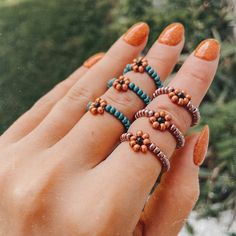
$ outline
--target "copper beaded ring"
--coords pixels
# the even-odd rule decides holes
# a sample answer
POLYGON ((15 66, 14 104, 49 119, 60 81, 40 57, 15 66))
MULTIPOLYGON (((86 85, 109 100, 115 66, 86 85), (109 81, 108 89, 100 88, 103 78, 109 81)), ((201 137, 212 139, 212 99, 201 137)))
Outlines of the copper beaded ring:
POLYGON ((135 119, 137 119, 141 117, 148 117, 151 124, 153 128, 161 131, 165 131, 167 130, 172 134, 176 141, 177 142, 176 147, 177 149, 183 147, 185 142, 185 139, 183 135, 177 127, 172 123, 171 124, 172 117, 164 111, 155 112, 155 111, 147 109, 141 109, 143 110, 139 110, 135 115, 135 119))
POLYGON ((171 100, 174 103, 180 106, 182 106, 191 114, 192 118, 192 122, 191 126, 193 126, 199 123, 200 119, 200 114, 199 109, 192 104, 190 95, 188 95, 185 91, 178 89, 177 89, 170 87, 164 87, 156 90, 153 94, 153 98, 163 94, 168 94, 168 96, 171 100))
POLYGON ((92 102, 87 105, 87 110, 88 110, 94 115, 100 114, 100 115, 104 114, 104 111, 108 112, 121 122, 124 127, 126 131, 128 130, 131 124, 131 123, 128 118, 123 115, 125 114, 123 114, 114 107, 108 104, 107 104, 106 100, 105 100, 101 98, 98 98, 94 101, 96 102, 92 102))
POLYGON ((142 57, 138 57, 140 58, 134 59, 132 64, 127 64, 123 72, 123 74, 125 74, 130 71, 132 71, 142 73, 146 72, 154 82, 157 89, 158 88, 163 87, 162 83, 160 79, 160 77, 155 71, 148 63, 147 59, 142 57))
POLYGON ((147 105, 150 103, 151 99, 144 91, 132 82, 131 82, 129 78, 124 76, 125 75, 122 75, 117 78, 114 78, 109 81, 107 85, 108 87, 109 88, 113 86, 117 91, 121 91, 125 92, 129 90, 128 89, 132 91, 147 105))
POLYGON ((145 133, 142 131, 137 131, 136 135, 134 135, 131 133, 130 132, 122 134, 120 138, 121 143, 122 142, 129 141, 130 147, 136 152, 140 152, 138 151, 145 153, 147 152, 147 150, 151 151, 160 162, 164 171, 168 171, 170 167, 170 163, 167 157, 166 156, 160 149, 156 144, 152 143, 149 138, 149 134, 145 133))

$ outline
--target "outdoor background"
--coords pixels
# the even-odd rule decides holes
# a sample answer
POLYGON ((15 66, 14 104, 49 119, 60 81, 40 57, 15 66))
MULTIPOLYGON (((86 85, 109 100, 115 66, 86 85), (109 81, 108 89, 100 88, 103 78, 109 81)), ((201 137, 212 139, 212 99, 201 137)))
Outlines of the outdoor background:
MULTIPOLYGON (((201 194, 199 202, 195 209, 201 217, 218 217, 222 211, 230 210, 231 214, 226 235, 236 235, 231 226, 235 220, 236 212, 236 94, 236 44, 234 28, 235 24, 233 2, 220 0, 209 1, 193 0, 169 0, 164 1, 152 0, 57 0, 0 0, 0 133, 3 133, 16 118, 33 105, 36 100, 73 71, 87 58, 98 51, 106 51, 112 43, 134 23, 138 21, 145 21, 151 26, 151 33, 147 49, 155 41, 158 35, 165 26, 176 21, 183 23, 186 30, 186 41, 182 56, 179 63, 175 68, 176 72, 185 58, 197 45, 203 39, 213 37, 219 40, 222 46, 220 65, 215 79, 201 107, 202 119, 201 126, 207 122, 211 130, 210 145, 206 160, 200 172, 201 194)), ((190 223, 186 225, 189 233, 194 233, 194 226, 190 223)))

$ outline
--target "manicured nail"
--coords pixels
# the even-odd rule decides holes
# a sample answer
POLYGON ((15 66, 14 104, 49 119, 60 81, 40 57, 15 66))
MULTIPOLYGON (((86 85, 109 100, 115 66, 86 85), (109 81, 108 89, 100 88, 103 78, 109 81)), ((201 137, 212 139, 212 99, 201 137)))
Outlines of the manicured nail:
POLYGON ((163 30, 158 39, 158 42, 164 44, 171 46, 174 46, 181 42, 183 38, 184 34, 184 26, 180 23, 173 23, 169 25, 163 30))
POLYGON ((194 55, 199 58, 205 60, 210 61, 215 60, 218 56, 220 49, 220 45, 218 41, 214 39, 207 39, 203 41, 198 45, 198 46, 195 51, 194 55))
POLYGON ((197 141, 194 148, 194 154, 193 156, 195 165, 200 166, 203 162, 205 158, 207 152, 209 139, 209 128, 207 124, 202 130, 200 133, 197 141))
POLYGON ((101 53, 97 53, 92 56, 86 60, 83 64, 83 66, 89 68, 91 67, 99 61, 105 54, 104 52, 99 52, 101 53))
POLYGON ((134 25, 124 34, 123 39, 129 44, 133 46, 138 46, 142 44, 146 39, 149 33, 149 27, 146 23, 142 22, 141 22, 134 25))

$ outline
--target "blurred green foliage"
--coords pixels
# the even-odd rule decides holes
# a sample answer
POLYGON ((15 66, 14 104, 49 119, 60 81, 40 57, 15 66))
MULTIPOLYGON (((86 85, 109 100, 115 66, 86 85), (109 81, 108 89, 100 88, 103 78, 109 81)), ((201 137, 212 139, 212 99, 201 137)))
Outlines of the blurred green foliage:
POLYGON ((201 170, 200 176, 201 188, 201 195, 198 208, 205 215, 216 215, 224 209, 236 209, 236 126, 235 122, 236 108, 236 95, 235 91, 236 81, 234 77, 236 73, 236 44, 233 29, 234 24, 233 3, 229 0, 217 0, 213 1, 193 0, 160 1, 146 0, 139 1, 135 0, 121 0, 117 1, 107 0, 52 0, 48 1, 40 0, 21 0, 14 4, 3 0, 0 4, 0 89, 1 93, 0 108, 0 132, 4 131, 20 114, 26 110, 41 96, 53 86, 72 72, 83 61, 95 52, 107 50, 117 37, 123 33, 134 23, 138 21, 146 21, 151 27, 150 39, 147 48, 156 40, 157 36, 165 26, 175 21, 184 23, 186 31, 186 41, 180 61, 174 70, 174 74, 188 54, 192 52, 198 43, 205 38, 212 37, 216 38, 221 42, 222 50, 220 63, 216 77, 205 99, 201 108, 203 118, 201 125, 208 123, 211 130, 211 140, 207 159, 201 170))

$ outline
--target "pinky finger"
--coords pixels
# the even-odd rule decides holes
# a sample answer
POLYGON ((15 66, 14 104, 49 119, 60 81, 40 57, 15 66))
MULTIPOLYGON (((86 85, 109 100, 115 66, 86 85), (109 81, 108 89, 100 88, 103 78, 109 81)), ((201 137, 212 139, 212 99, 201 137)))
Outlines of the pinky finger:
POLYGON ((134 235, 136 236, 141 235, 176 236, 184 225, 185 221, 198 199, 199 195, 199 182, 198 178, 199 166, 204 159, 208 145, 209 133, 208 125, 206 126, 198 136, 197 134, 187 137, 185 147, 177 151, 172 158, 170 171, 165 174, 160 184, 151 196, 146 206, 136 227, 134 235))
POLYGON ((84 62, 83 66, 80 67, 75 71, 66 79, 58 84, 50 91, 45 95, 38 100, 32 108, 25 113, 19 118, 16 121, 0 138, 0 148, 8 144, 16 142, 25 136, 38 126, 39 123, 45 118, 52 108, 68 91, 89 69, 91 67, 103 57, 105 53, 97 53, 84 62))

